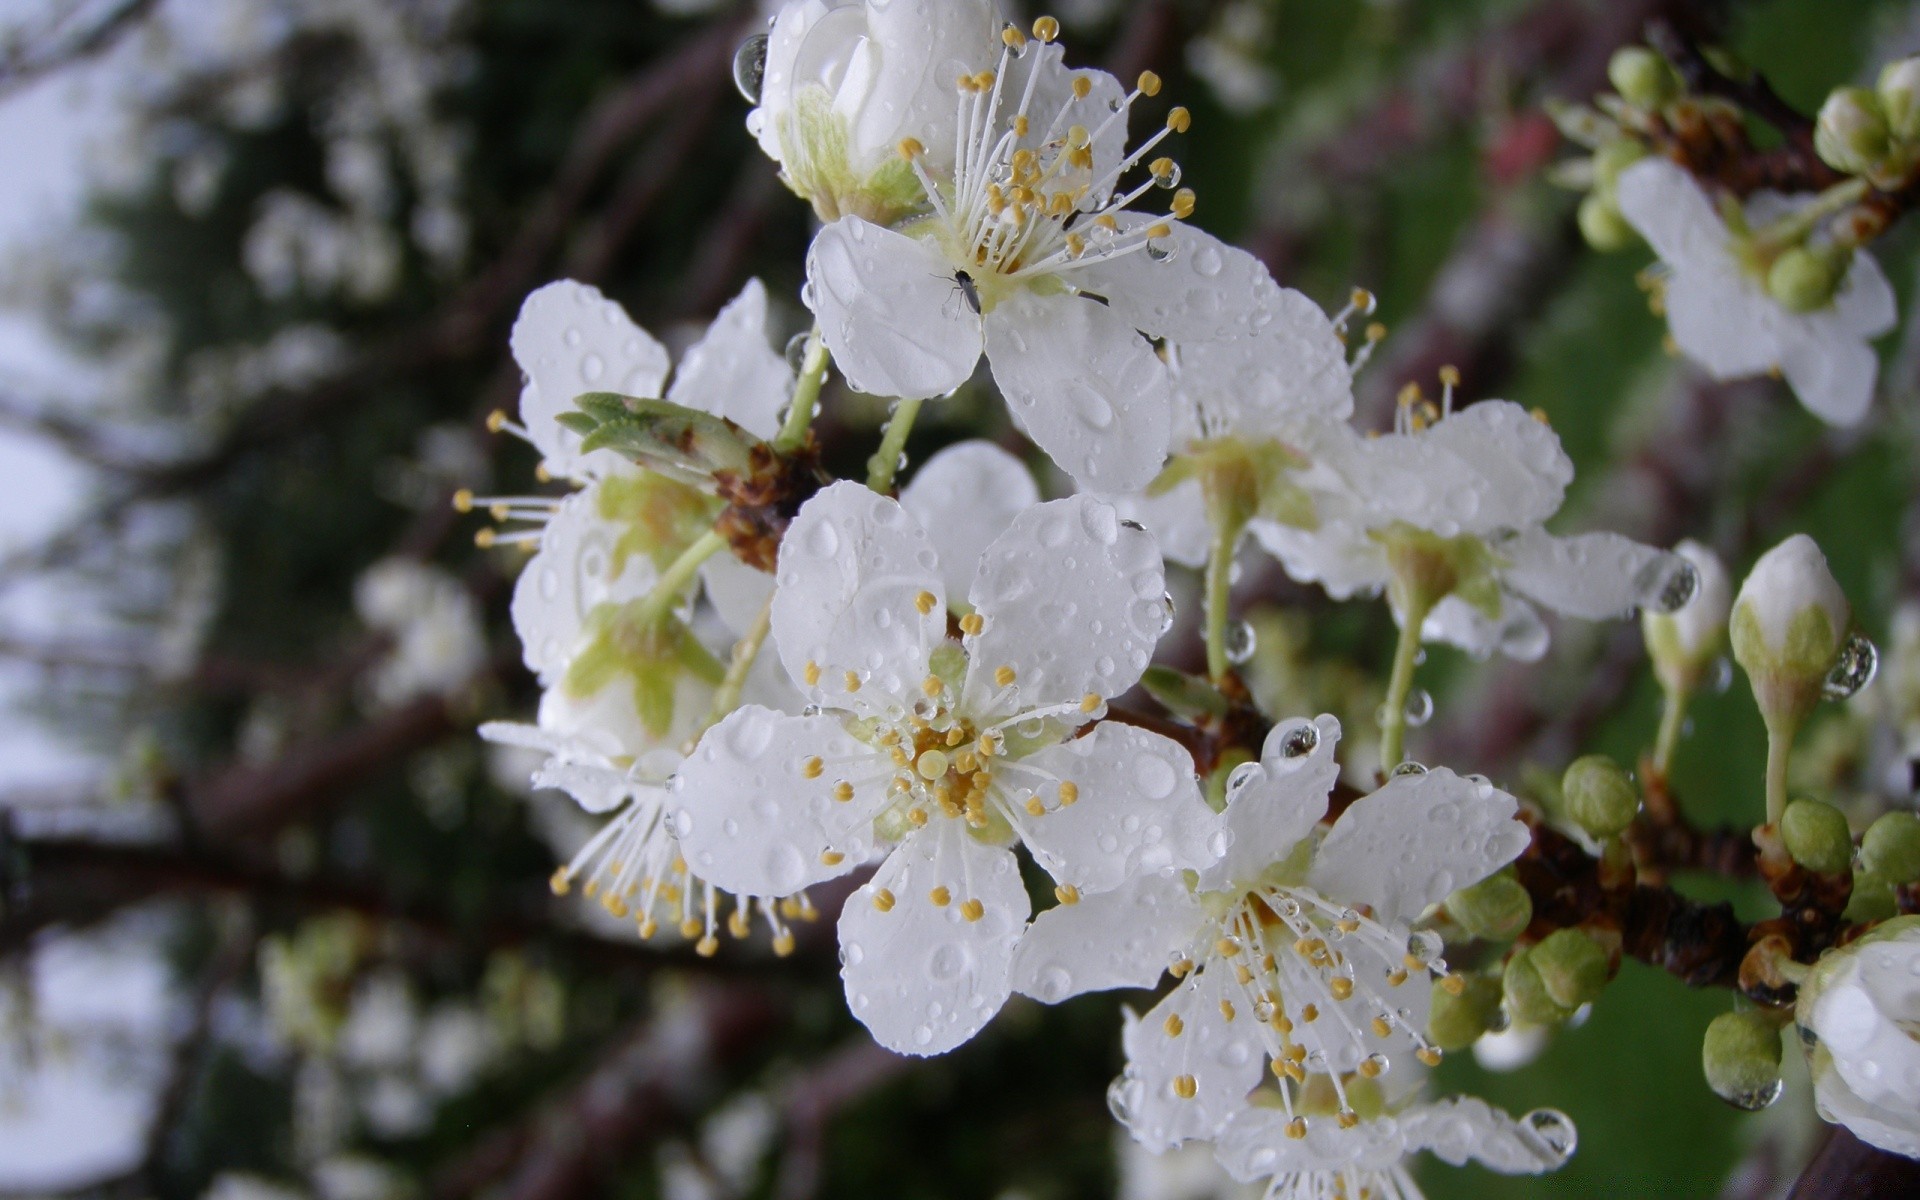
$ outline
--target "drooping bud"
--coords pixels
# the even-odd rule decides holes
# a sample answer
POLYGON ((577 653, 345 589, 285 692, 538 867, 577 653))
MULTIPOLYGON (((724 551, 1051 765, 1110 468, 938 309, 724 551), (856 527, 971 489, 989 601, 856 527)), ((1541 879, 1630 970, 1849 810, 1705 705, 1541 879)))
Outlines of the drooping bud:
POLYGON ((1789 248, 1779 255, 1768 270, 1766 283, 1769 295, 1787 309, 1796 312, 1811 312, 1829 306, 1850 262, 1850 252, 1837 247, 1817 248, 1802 245, 1789 248))
POLYGON ((1597 999, 1607 983, 1609 963, 1607 953, 1590 937, 1578 929, 1562 929, 1556 931, 1531 949, 1531 963, 1540 978, 1545 993, 1557 1005, 1570 1011, 1597 999))
POLYGON ((1642 611, 1643 637, 1661 685, 1671 691, 1693 692, 1705 678, 1725 646, 1732 591, 1728 573, 1718 556, 1704 545, 1688 539, 1673 548, 1694 566, 1698 582, 1693 597, 1677 611, 1669 614, 1647 608, 1642 611))
POLYGON ((1428 1037, 1439 1049, 1449 1052, 1464 1050, 1489 1031, 1497 1016, 1502 995, 1502 985, 1499 980, 1483 975, 1458 974, 1449 978, 1464 981, 1464 987, 1448 987, 1446 979, 1433 981, 1431 1006, 1428 1021, 1428 1037))
POLYGON ((1665 104, 1681 95, 1682 82, 1674 68, 1659 54, 1645 47, 1627 46, 1616 51, 1608 63, 1608 78, 1617 93, 1631 104, 1644 108, 1654 108, 1665 104))
POLYGON ((1490 940, 1509 941, 1524 931, 1533 918, 1531 896, 1510 871, 1502 871, 1454 893, 1446 901, 1446 911, 1470 936, 1490 940))
POLYGON ((1920 57, 1909 57, 1888 64, 1882 69, 1876 90, 1889 131, 1893 137, 1908 141, 1920 139, 1920 57))
POLYGON ((1908 812, 1898 811, 1884 814, 1871 824, 1862 839, 1860 852, 1861 868, 1896 884, 1920 880, 1920 817, 1908 812))
POLYGON ((1830 874, 1846 869, 1852 859, 1853 844, 1846 818, 1835 807, 1820 801, 1802 798, 1788 803, 1780 823, 1780 832, 1787 849, 1795 862, 1812 871, 1830 874))
POLYGON ((1639 236, 1611 198, 1596 191, 1587 195, 1579 206, 1577 214, 1578 224, 1583 237, 1594 250, 1605 253, 1626 249, 1634 244, 1639 236))
POLYGON ((1569 765, 1561 780, 1565 815, 1594 838, 1610 838, 1618 835, 1630 825, 1640 807, 1639 791, 1625 770, 1606 755, 1594 754, 1577 759, 1569 765))
POLYGON ((1840 650, 1850 617, 1850 607, 1816 543, 1805 534, 1794 535, 1762 556, 1744 582, 1735 603, 1731 626, 1733 655, 1748 675, 1769 729, 1794 730, 1821 697, 1821 687, 1840 650))
POLYGON ((1721 1013, 1709 1025, 1702 1043, 1702 1070, 1711 1089, 1734 1106, 1750 1110, 1764 1107, 1777 1097, 1781 1088, 1782 1041, 1778 1022, 1758 1010, 1721 1013))
POLYGON ((1548 991, 1542 976, 1532 961, 1533 948, 1518 949, 1509 957, 1502 976, 1502 989, 1508 1011, 1516 1021, 1538 1025, 1550 1025, 1565 1021, 1572 1015, 1572 1007, 1559 1004, 1548 991))
POLYGON ((1892 150, 1888 123, 1879 98, 1874 92, 1858 87, 1841 87, 1834 90, 1820 108, 1815 127, 1815 148, 1821 159, 1836 170, 1848 174, 1865 176, 1875 174, 1892 150))

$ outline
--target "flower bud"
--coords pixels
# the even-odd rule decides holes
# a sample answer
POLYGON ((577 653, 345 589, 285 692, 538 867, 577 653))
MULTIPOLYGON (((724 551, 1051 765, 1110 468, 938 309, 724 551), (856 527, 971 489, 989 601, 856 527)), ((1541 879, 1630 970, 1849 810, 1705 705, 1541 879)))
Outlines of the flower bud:
POLYGON ((1673 550, 1693 564, 1698 582, 1693 596, 1681 609, 1668 615, 1647 607, 1642 613, 1643 636, 1659 680, 1669 690, 1692 692, 1704 679, 1725 645, 1728 615, 1732 604, 1732 588, 1726 569, 1716 554, 1705 546, 1689 539, 1678 544, 1673 550))
POLYGON ((1908 812, 1897 811, 1884 814, 1871 824, 1862 839, 1860 854, 1861 865, 1864 870, 1896 884, 1920 880, 1920 817, 1908 812))
POLYGON ((1583 237, 1593 249, 1604 253, 1622 250, 1634 244, 1639 235, 1627 221, 1613 201, 1596 191, 1587 195, 1579 206, 1577 216, 1578 224, 1583 237))
POLYGON ((1559 1004, 1547 990, 1543 977, 1532 961, 1533 948, 1517 950, 1509 957, 1502 976, 1503 995, 1508 1011, 1514 1020, 1535 1025, 1551 1025, 1565 1021, 1572 1015, 1573 1007, 1559 1004))
POLYGON ((1840 87, 1832 92, 1820 109, 1815 127, 1815 148, 1821 159, 1836 170, 1853 175, 1871 175, 1892 151, 1888 123, 1876 93, 1857 87, 1840 87))
POLYGON ((1644 108, 1658 107, 1676 98, 1682 91, 1682 81, 1668 62, 1656 52, 1641 46, 1627 46, 1616 51, 1608 63, 1608 77, 1616 92, 1631 104, 1644 108))
POLYGON ((1738 1107, 1750 1109, 1762 1107, 1779 1093, 1782 1044, 1779 1027, 1767 1014, 1754 1010, 1721 1013, 1709 1025, 1702 1044, 1702 1066, 1707 1082, 1717 1095, 1738 1107))
POLYGON ((1816 543, 1804 534, 1796 534, 1763 555, 1743 583, 1735 603, 1731 626, 1733 655, 1747 673, 1769 728, 1795 729, 1821 697, 1821 687, 1841 647, 1850 616, 1850 607, 1816 543))
POLYGON ((1476 938, 1509 941, 1523 932, 1532 919, 1531 896, 1509 870, 1488 877, 1469 887, 1453 893, 1446 902, 1447 912, 1467 933, 1476 938))
POLYGON ((1802 798, 1788 804, 1781 818, 1781 835, 1788 851, 1795 862, 1812 871, 1829 874, 1845 870, 1852 860, 1853 843, 1846 819, 1835 807, 1820 801, 1802 798))
POLYGON ((1531 962, 1549 998, 1556 1004, 1568 1010, 1573 1010, 1598 998, 1607 981, 1609 964, 1607 953, 1590 937, 1578 929, 1562 929, 1556 931, 1531 949, 1531 962))
POLYGON ((1497 1017, 1502 995, 1502 986, 1499 980, 1480 975, 1457 974, 1449 978, 1462 980, 1465 985, 1457 994, 1438 979, 1433 981, 1431 1004, 1428 1021, 1428 1036, 1440 1050, 1451 1052, 1467 1049, 1489 1030, 1497 1017))
POLYGON ((1597 148, 1592 157, 1594 177, 1599 188, 1610 195, 1620 173, 1628 167, 1646 157, 1649 152, 1642 143, 1627 137, 1619 137, 1605 143, 1597 148))
POLYGON ((1920 57, 1911 57, 1887 64, 1880 74, 1876 91, 1890 132, 1896 138, 1907 140, 1920 139, 1920 57))
POLYGON ((1845 272, 1850 255, 1845 251, 1818 250, 1805 246, 1795 246, 1784 251, 1775 259, 1767 274, 1767 289, 1770 296, 1792 312, 1809 312, 1828 307, 1845 272))
POLYGON ((1615 837, 1629 826, 1639 810, 1640 800, 1638 789, 1624 769, 1606 755, 1595 754, 1582 757, 1569 765, 1562 778, 1563 802, 1566 816, 1592 837, 1601 838, 1615 837))

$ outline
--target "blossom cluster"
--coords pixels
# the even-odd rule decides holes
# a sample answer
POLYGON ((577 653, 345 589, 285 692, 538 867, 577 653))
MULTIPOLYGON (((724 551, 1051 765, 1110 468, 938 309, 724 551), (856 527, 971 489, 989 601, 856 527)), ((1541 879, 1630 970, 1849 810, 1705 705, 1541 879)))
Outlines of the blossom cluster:
MULTIPOLYGON (((1550 533, 1574 470, 1545 415, 1498 399, 1464 403, 1457 372, 1403 392, 1390 431, 1355 424, 1354 381, 1381 334, 1364 290, 1331 314, 1192 222, 1199 201, 1166 148, 1193 119, 1176 105, 1142 138, 1129 129, 1162 84, 1068 65, 1055 20, 1005 24, 989 0, 791 0, 736 64, 759 144, 821 220, 804 264, 813 332, 776 351, 768 289, 752 281, 678 360, 594 287, 563 280, 529 295, 511 337, 526 383, 505 429, 529 442, 564 496, 460 496, 501 522, 484 539, 531 549, 513 595, 512 619, 543 695, 535 724, 490 723, 482 733, 544 755, 536 779, 608 820, 553 878, 651 935, 677 930, 702 955, 764 923, 782 955, 833 897, 847 1006, 881 1044, 907 1055, 945 1054, 977 1035, 1016 992, 1047 1004, 1092 991, 1169 986, 1149 1011, 1124 1016, 1125 1069, 1108 1093, 1114 1115, 1149 1152, 1208 1142, 1227 1171, 1278 1196, 1415 1195, 1403 1158, 1419 1151, 1516 1174, 1553 1170, 1574 1151, 1573 1125, 1552 1109, 1513 1117, 1471 1097, 1427 1098, 1424 1071, 1504 1019, 1579 1008, 1595 943, 1566 930, 1513 957, 1504 1012, 1457 1036, 1479 982, 1447 966, 1444 941, 1528 920, 1491 919, 1542 814, 1485 778, 1405 759, 1423 643, 1536 659, 1549 645, 1544 611, 1589 621, 1643 614, 1662 680, 1683 695, 1717 653, 1731 604, 1725 570, 1697 546, 1669 552, 1610 532, 1550 533), (1236 557, 1255 552, 1337 600, 1384 596, 1400 631, 1382 709, 1378 773, 1340 760, 1341 721, 1321 713, 1251 713, 1227 608, 1236 557), (1024 460, 984 440, 947 446, 894 486, 916 414, 975 381, 982 362, 1013 423, 1073 490, 1050 500, 1024 460), (895 401, 867 480, 829 480, 809 431, 830 368, 853 390, 895 401), (1168 570, 1204 568, 1205 676, 1154 665, 1174 617, 1168 570), (1199 698, 1197 712, 1249 714, 1263 733, 1236 759, 1207 748, 1219 722, 1147 718, 1124 703, 1141 683, 1199 698)), ((1619 205, 1673 265, 1668 303, 1749 325, 1758 341, 1727 370, 1780 362, 1804 397, 1854 390, 1861 367, 1822 358, 1808 318, 1750 320, 1712 299, 1696 203, 1660 198, 1678 167, 1649 162, 1619 179, 1619 205)), ((1761 634, 1741 664, 1783 696, 1845 649, 1845 599, 1811 642, 1791 582, 1734 613, 1761 634)), ((1825 328, 1872 332, 1879 275, 1860 257, 1825 328)), ((1568 812, 1595 837, 1617 836, 1610 794, 1568 782, 1568 812)))

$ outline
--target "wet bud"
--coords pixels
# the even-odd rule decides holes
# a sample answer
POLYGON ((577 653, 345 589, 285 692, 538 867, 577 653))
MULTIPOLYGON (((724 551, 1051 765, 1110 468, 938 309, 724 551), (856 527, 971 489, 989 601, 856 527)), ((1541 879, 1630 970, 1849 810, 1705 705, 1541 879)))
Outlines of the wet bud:
POLYGON ((1531 961, 1547 995, 1554 1003, 1568 1010, 1573 1010, 1598 998, 1608 979, 1608 954, 1591 938, 1578 929, 1563 929, 1555 932, 1532 948, 1531 961))
POLYGON ((1813 799, 1797 799, 1787 805, 1780 822, 1782 839, 1795 862, 1812 871, 1829 874, 1844 870, 1851 863, 1853 846, 1846 818, 1831 805, 1813 799))
POLYGON ((1810 537, 1798 533, 1762 555, 1743 584, 1735 603, 1731 626, 1732 654, 1749 676, 1757 701, 1770 729, 1794 730, 1821 697, 1822 686, 1841 647, 1851 610, 1821 551, 1810 537))
POLYGON ((1779 1026, 1763 1012, 1749 1010, 1719 1014, 1709 1025, 1702 1044, 1702 1068, 1709 1086, 1723 1099, 1739 1107, 1750 1109, 1762 1107, 1779 1091, 1782 1044, 1779 1026))
POLYGON ((1578 224, 1583 237, 1593 249, 1604 253, 1622 250, 1634 244, 1639 235, 1626 220, 1612 200, 1596 191, 1586 196, 1580 204, 1577 215, 1578 224))
POLYGON ((1663 105, 1678 97, 1682 90, 1682 81, 1668 62, 1657 53, 1645 47, 1627 46, 1615 52, 1608 64, 1608 77, 1615 91, 1628 102, 1639 107, 1651 108, 1663 105))
POLYGON ((1541 973, 1533 963, 1533 948, 1514 951, 1508 960, 1501 980, 1504 999, 1508 1010, 1514 1020, 1528 1024, 1551 1025, 1565 1021, 1572 1015, 1573 1007, 1561 1005, 1548 991, 1541 973))
POLYGON ((1503 871, 1455 893, 1446 900, 1447 913, 1472 937, 1508 942, 1525 930, 1532 918, 1531 896, 1510 871, 1503 871))
POLYGON ((1502 985, 1499 980, 1485 976, 1460 974, 1452 977, 1463 981, 1465 986, 1456 994, 1437 979, 1433 981, 1431 1005, 1428 1021, 1428 1036, 1439 1049, 1449 1052, 1467 1049, 1489 1030, 1497 1017, 1502 995, 1502 985))
POLYGON ((1828 307, 1845 272, 1847 254, 1796 245, 1781 253, 1767 272, 1767 289, 1772 298, 1790 311, 1809 312, 1828 307))
POLYGON ((1668 615, 1647 607, 1642 614, 1643 636, 1656 673, 1665 689, 1691 693, 1703 680, 1724 648, 1732 596, 1731 581, 1719 557, 1703 545, 1689 539, 1674 546, 1674 552, 1686 558, 1694 567, 1698 582, 1694 594, 1681 609, 1668 615))
POLYGON ((1625 770, 1607 756, 1596 754, 1582 757, 1570 764, 1562 778, 1563 805, 1567 817, 1594 838, 1616 837, 1628 827, 1639 810, 1640 800, 1638 789, 1625 770))
POLYGON ((1920 880, 1920 817, 1903 811, 1885 813, 1871 824, 1862 839, 1860 854, 1862 868, 1895 885, 1920 880))
POLYGON ((1890 133, 1896 138, 1907 140, 1920 139, 1920 57, 1912 57, 1889 63, 1881 72, 1876 90, 1890 133))
POLYGON ((1872 175, 1888 156, 1892 148, 1887 120, 1876 93, 1857 87, 1842 87, 1834 90, 1821 107, 1815 127, 1815 148, 1821 159, 1836 170, 1853 175, 1872 175))

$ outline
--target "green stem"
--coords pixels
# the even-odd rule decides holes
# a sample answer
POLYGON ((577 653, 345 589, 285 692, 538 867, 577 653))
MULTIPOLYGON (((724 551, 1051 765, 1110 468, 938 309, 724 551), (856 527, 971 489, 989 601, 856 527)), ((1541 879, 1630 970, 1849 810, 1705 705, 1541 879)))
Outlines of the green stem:
POLYGON ((1663 776, 1668 773, 1683 729, 1689 696, 1686 690, 1681 688, 1665 688, 1663 712, 1653 753, 1653 763, 1663 776))
POLYGON ((650 624, 666 613, 691 582, 700 567, 705 561, 727 548, 727 540, 715 530, 708 530, 692 543, 666 569, 649 593, 638 602, 637 611, 643 625, 650 624))
POLYGON ((867 486, 874 491, 884 494, 891 493, 901 457, 923 402, 919 399, 903 399, 897 402, 885 428, 880 446, 869 460, 867 486))
POLYGON ((752 625, 734 645, 725 676, 717 688, 702 731, 718 723, 737 707, 748 675, 770 631, 772 599, 770 595, 752 625))
POLYGON ((1231 670, 1226 647, 1234 551, 1240 530, 1238 523, 1215 518, 1205 573, 1205 645, 1209 677, 1218 686, 1231 670))
POLYGON ((829 355, 817 323, 808 335, 799 376, 784 423, 773 442, 773 448, 780 453, 790 453, 803 443, 814 416, 829 361, 829 355))
POLYGON ((1405 604, 1386 697, 1380 712, 1382 772, 1388 774, 1403 761, 1407 701, 1411 691, 1421 643, 1421 628, 1432 606, 1432 601, 1416 600, 1405 604))
POLYGON ((1789 761, 1794 732, 1792 728, 1781 729, 1769 721, 1768 728, 1768 749, 1766 769, 1766 798, 1767 824, 1777 827, 1784 813, 1788 798, 1787 790, 1789 761))
POLYGON ((1822 220, 1856 202, 1866 195, 1869 185, 1866 180, 1855 178, 1833 185, 1807 205, 1756 232, 1757 239, 1771 247, 1784 247, 1798 244, 1822 220))

